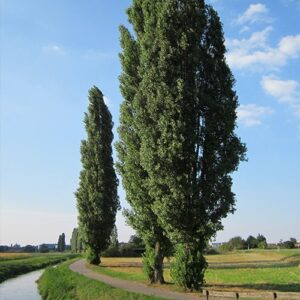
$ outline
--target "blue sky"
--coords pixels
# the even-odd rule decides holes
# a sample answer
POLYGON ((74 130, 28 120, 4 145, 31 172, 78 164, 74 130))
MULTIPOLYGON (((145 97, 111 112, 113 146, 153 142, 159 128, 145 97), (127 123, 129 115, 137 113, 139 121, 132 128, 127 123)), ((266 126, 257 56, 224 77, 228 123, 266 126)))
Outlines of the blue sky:
MULTIPOLYGON (((87 91, 92 85, 96 85, 105 93, 107 103, 112 113, 116 128, 118 124, 119 106, 122 100, 119 89, 120 64, 118 58, 120 52, 118 26, 127 23, 125 11, 130 4, 129 0, 97 1, 46 0, 42 1, 1 0, 1 84, 0 88, 1 106, 1 193, 0 244, 56 242, 59 234, 64 231, 68 239, 77 222, 74 192, 77 188, 80 169, 80 140, 84 138, 83 115, 87 107, 87 91)), ((271 243, 292 237, 300 238, 299 214, 300 210, 300 101, 300 0, 259 1, 237 0, 210 0, 222 18, 228 51, 227 59, 236 79, 236 88, 240 102, 237 132, 247 144, 249 161, 241 164, 239 171, 234 174, 234 191, 237 196, 237 211, 224 220, 224 230, 217 235, 217 241, 225 241, 238 234, 245 238, 249 235, 264 234, 271 243)), ((126 241, 133 231, 125 225, 123 217, 119 211, 117 221, 120 240, 126 241)), ((127 207, 124 193, 120 187, 120 196, 122 207, 127 207)))

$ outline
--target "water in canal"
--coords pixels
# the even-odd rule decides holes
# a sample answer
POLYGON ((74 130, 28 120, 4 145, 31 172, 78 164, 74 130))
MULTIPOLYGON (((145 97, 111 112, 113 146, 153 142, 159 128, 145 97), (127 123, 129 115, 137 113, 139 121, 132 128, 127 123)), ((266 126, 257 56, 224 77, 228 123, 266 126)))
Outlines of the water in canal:
POLYGON ((41 296, 39 295, 37 287, 36 280, 40 277, 44 270, 40 270, 32 272, 27 274, 21 275, 15 278, 7 280, 0 284, 0 299, 3 300, 40 300, 41 296))

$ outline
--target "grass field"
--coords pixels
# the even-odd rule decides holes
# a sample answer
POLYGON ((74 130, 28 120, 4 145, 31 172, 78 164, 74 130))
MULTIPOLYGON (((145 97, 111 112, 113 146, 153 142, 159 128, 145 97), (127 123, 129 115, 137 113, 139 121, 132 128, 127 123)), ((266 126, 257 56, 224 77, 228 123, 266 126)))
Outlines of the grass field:
POLYGON ((70 262, 66 262, 56 268, 48 268, 43 274, 38 283, 39 291, 42 296, 42 299, 47 300, 71 300, 75 299, 82 300, 94 299, 109 300, 158 300, 162 298, 150 296, 146 296, 139 294, 127 292, 123 290, 111 287, 102 283, 85 277, 79 274, 72 272, 69 268, 70 262))
POLYGON ((79 255, 73 254, 61 254, 57 253, 35 254, 30 254, 0 253, 0 283, 7 279, 23 274, 27 273, 31 271, 43 268, 47 266, 59 263, 68 259, 74 258, 79 255))
POLYGON ((28 257, 32 257, 33 254, 29 253, 0 253, 0 262, 3 261, 19 259, 27 258, 28 257))
MULTIPOLYGON (((206 257, 209 264, 205 277, 207 287, 212 289, 233 290, 264 290, 281 291, 300 292, 300 250, 258 250, 254 251, 243 251, 219 255, 209 255, 206 257)), ((104 267, 89 266, 95 271, 118 278, 143 282, 148 282, 140 266, 142 259, 134 258, 102 258, 104 267), (131 267, 127 265, 131 262, 137 266, 131 267)), ((172 283, 168 266, 164 271, 165 278, 168 282, 172 283)), ((168 260, 164 261, 168 265, 168 260)))

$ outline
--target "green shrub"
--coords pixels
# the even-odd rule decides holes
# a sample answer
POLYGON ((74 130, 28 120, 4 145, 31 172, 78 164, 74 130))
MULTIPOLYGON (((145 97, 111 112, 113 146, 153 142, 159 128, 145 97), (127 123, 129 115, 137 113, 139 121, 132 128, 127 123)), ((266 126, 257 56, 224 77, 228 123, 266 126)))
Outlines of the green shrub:
POLYGON ((205 259, 197 245, 177 245, 175 253, 175 261, 171 265, 171 276, 175 283, 181 287, 185 289, 194 290, 198 290, 203 285, 204 281, 204 272, 207 267, 207 264, 205 259))
POLYGON ((155 257, 155 253, 153 248, 146 246, 146 250, 142 257, 143 257, 143 270, 148 279, 151 278, 153 278, 154 274, 155 257))
POLYGON ((88 248, 86 252, 86 258, 89 263, 95 265, 99 265, 100 263, 101 262, 99 253, 94 250, 95 249, 88 248))

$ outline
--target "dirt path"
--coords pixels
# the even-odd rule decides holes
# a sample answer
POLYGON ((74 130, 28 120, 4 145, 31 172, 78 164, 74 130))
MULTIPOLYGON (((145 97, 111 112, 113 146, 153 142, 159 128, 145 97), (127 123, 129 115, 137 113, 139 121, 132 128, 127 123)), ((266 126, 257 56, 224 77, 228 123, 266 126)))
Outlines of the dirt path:
MULTIPOLYGON (((199 293, 198 295, 193 294, 185 293, 174 292, 169 290, 158 287, 152 287, 141 283, 115 278, 101 274, 95 272, 86 267, 84 260, 80 260, 70 265, 70 269, 75 272, 79 273, 89 278, 100 281, 111 286, 125 290, 131 292, 139 293, 147 295, 156 296, 163 298, 169 299, 184 300, 192 300, 207 299, 204 297, 199 293)), ((217 299, 215 298, 210 298, 211 299, 217 299)), ((219 300, 222 298, 218 298, 219 300)))

